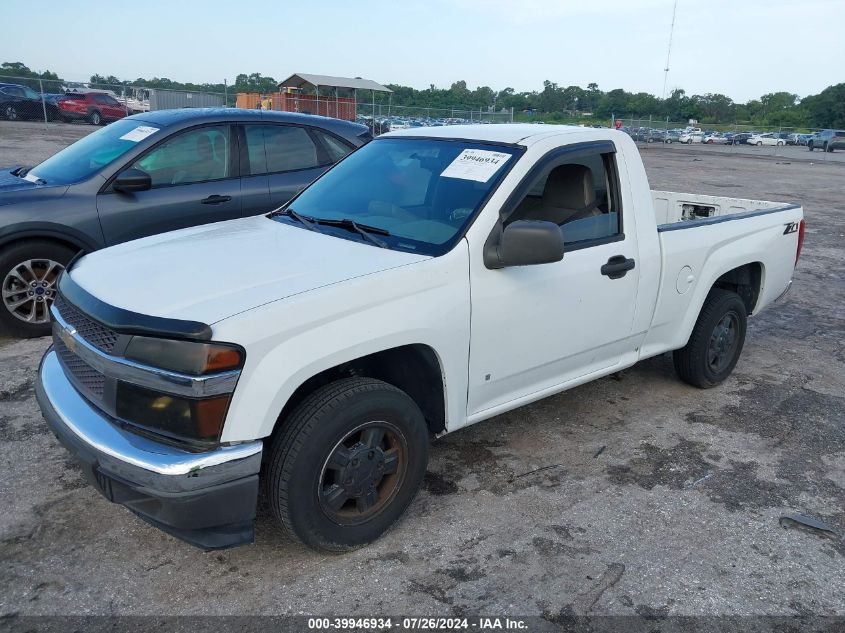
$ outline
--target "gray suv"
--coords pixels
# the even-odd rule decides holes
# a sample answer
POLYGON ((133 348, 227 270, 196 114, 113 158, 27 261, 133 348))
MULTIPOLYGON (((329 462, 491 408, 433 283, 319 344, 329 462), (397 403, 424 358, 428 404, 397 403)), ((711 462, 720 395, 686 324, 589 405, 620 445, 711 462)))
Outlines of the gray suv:
POLYGON ((826 152, 832 152, 836 149, 845 149, 845 130, 824 130, 814 135, 807 143, 809 151, 816 149, 820 149, 826 152))
POLYGON ((49 334, 49 311, 59 274, 76 254, 171 230, 269 212, 283 204, 340 159, 372 138, 368 129, 363 125, 331 118, 279 112, 237 109, 185 109, 144 113, 121 119, 79 140, 33 168, 19 167, 0 170, 0 281, 1 287, 0 328, 11 335, 28 337, 49 334))

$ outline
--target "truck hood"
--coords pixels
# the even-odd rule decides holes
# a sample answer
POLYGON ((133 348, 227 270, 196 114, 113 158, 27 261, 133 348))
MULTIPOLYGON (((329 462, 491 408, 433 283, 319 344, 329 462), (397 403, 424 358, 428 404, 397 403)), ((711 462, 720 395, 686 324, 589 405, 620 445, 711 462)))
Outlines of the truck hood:
POLYGON ((395 251, 308 230, 260 216, 190 228, 129 242, 85 256, 74 265, 70 274, 75 282, 97 298, 111 305, 147 315, 198 321, 211 324, 233 315, 267 303, 336 283, 428 259, 424 256, 395 251))

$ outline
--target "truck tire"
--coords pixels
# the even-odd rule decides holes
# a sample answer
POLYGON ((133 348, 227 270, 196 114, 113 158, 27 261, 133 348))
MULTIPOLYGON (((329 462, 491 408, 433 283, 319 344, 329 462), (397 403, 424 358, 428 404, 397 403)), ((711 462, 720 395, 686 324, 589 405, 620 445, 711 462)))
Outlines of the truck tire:
POLYGON ((707 296, 687 345, 673 353, 674 367, 681 380, 691 385, 701 388, 711 388, 723 382, 732 372, 740 356, 744 343, 747 326, 746 306, 738 294, 729 290, 714 287, 707 296))
POLYGON ((60 273, 77 252, 68 246, 47 240, 25 240, 0 251, 0 285, 2 300, 0 304, 0 330, 12 336, 27 338, 49 335, 51 329, 49 310, 55 295, 55 284, 60 273))
POLYGON ((314 549, 335 552, 348 551, 374 541, 392 526, 406 510, 420 487, 428 462, 428 431, 422 412, 406 393, 382 381, 359 377, 339 380, 318 389, 303 400, 286 420, 273 442, 265 485, 273 513, 289 533, 314 549))

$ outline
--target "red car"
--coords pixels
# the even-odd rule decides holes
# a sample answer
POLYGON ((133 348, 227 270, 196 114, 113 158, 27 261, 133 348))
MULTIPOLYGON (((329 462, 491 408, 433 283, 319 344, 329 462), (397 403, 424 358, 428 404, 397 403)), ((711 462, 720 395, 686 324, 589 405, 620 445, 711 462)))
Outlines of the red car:
POLYGON ((57 102, 59 116, 63 121, 68 122, 75 120, 84 120, 94 125, 99 125, 120 119, 130 114, 126 106, 122 104, 109 94, 104 92, 87 92, 85 93, 68 93, 59 98, 57 102))

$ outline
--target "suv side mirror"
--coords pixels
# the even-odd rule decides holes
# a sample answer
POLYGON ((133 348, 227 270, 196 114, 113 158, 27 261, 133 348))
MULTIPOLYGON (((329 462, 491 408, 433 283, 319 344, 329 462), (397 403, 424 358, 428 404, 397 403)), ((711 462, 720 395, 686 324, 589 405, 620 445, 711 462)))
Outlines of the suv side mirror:
POLYGON ((490 269, 551 263, 559 261, 564 257, 564 241, 562 229, 556 223, 545 221, 517 220, 501 228, 497 227, 485 246, 484 255, 485 266, 490 269))
POLYGON ((151 189, 152 184, 150 175, 138 169, 129 168, 118 175, 112 185, 114 190, 123 193, 128 193, 144 191, 151 189))

